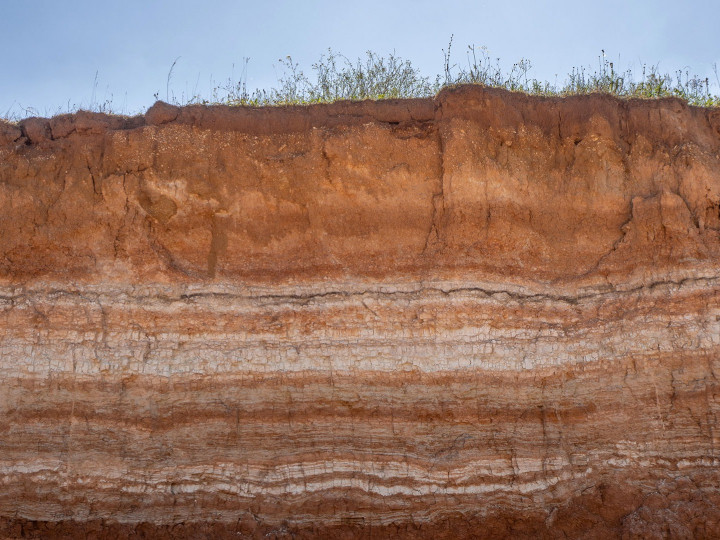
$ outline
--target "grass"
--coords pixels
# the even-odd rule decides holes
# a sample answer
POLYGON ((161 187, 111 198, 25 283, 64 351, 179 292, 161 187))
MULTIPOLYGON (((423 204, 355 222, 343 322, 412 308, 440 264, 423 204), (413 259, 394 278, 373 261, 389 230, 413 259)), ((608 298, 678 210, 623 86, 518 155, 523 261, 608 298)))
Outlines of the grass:
MULTIPOLYGON (((228 79, 225 83, 216 85, 210 97, 196 95, 176 97, 171 88, 172 73, 179 57, 173 62, 167 77, 165 100, 178 105, 199 104, 224 104, 234 106, 267 106, 297 104, 327 103, 339 100, 351 100, 432 97, 444 88, 462 84, 478 84, 541 96, 565 96, 602 93, 624 98, 654 99, 668 97, 677 97, 692 105, 707 107, 720 107, 720 97, 712 88, 720 88, 717 63, 713 67, 715 81, 691 73, 689 69, 666 73, 659 70, 659 64, 651 65, 643 64, 638 75, 630 69, 618 71, 603 50, 595 65, 573 68, 562 83, 543 81, 531 77, 532 63, 522 58, 508 70, 502 69, 499 58, 492 59, 486 47, 467 46, 463 64, 452 63, 452 37, 447 48, 442 50, 444 60, 441 73, 433 77, 422 74, 410 61, 393 54, 382 56, 369 50, 364 57, 352 60, 329 49, 310 68, 309 76, 290 56, 280 60, 282 71, 277 86, 269 89, 247 90, 248 57, 244 59, 239 80, 228 79)), ((97 74, 90 109, 98 112, 115 113, 111 96, 100 102, 96 102, 97 74)), ((26 115, 37 114, 34 109, 24 108, 26 115)), ((15 121, 20 118, 10 118, 9 110, 4 117, 15 121)), ((58 112, 73 112, 68 102, 68 110, 58 112)), ((160 92, 154 94, 155 99, 160 99, 160 92)))
MULTIPOLYGON (((676 96, 692 105, 707 107, 720 107, 720 96, 711 91, 711 80, 691 73, 689 69, 679 70, 672 74, 660 72, 658 65, 642 65, 638 78, 630 68, 619 72, 603 51, 598 58, 596 67, 573 68, 561 85, 529 77, 533 65, 528 59, 522 59, 512 65, 509 71, 502 68, 499 59, 492 59, 487 49, 469 46, 466 51, 466 64, 460 65, 451 63, 452 38, 447 49, 443 51, 444 61, 443 72, 433 78, 424 75, 408 61, 393 54, 383 57, 372 51, 354 61, 329 49, 311 66, 312 76, 308 76, 289 56, 282 60, 283 73, 276 88, 248 91, 245 77, 248 59, 245 59, 243 74, 238 82, 229 81, 224 85, 216 87, 211 100, 195 97, 186 103, 219 104, 253 106, 324 103, 340 100, 349 100, 430 97, 446 87, 462 84, 478 84, 541 96, 563 96, 602 93, 624 98, 652 99, 676 96)), ((715 84, 720 87, 718 68, 714 65, 715 84)))

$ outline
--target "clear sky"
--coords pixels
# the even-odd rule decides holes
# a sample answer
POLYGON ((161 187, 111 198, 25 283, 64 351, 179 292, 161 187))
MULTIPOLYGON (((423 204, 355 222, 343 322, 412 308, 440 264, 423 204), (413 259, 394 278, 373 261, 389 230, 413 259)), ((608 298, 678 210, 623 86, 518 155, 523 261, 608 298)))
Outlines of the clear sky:
POLYGON ((0 0, 0 74, 0 116, 50 115, 79 107, 87 108, 111 100, 114 111, 129 114, 142 112, 154 102, 154 94, 166 99, 168 72, 177 57, 169 89, 178 98, 195 92, 211 98, 212 88, 240 75, 243 57, 249 57, 247 80, 250 87, 270 87, 276 84, 280 69, 278 59, 291 55, 309 73, 311 64, 328 48, 354 59, 369 49, 381 54, 393 53, 408 59, 425 74, 434 76, 443 70, 443 49, 454 34, 454 62, 464 62, 466 45, 486 46, 506 67, 523 57, 533 62, 531 76, 553 82, 557 73, 560 83, 573 66, 596 66, 601 49, 622 68, 659 63, 661 70, 669 72, 685 67, 714 81, 712 63, 720 63, 720 0, 675 1, 583 0, 545 2, 541 1, 392 0, 351 2, 317 0, 283 1, 177 0, 0 0))

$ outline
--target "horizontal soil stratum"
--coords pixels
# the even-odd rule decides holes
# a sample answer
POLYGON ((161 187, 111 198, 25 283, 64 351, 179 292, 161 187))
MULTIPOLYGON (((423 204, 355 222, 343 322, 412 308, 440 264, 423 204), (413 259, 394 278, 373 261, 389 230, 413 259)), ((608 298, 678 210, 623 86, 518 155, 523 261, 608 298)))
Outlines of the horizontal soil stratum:
POLYGON ((0 125, 0 537, 75 538, 718 538, 720 532, 720 110, 690 107, 678 100, 636 101, 597 95, 545 99, 472 85, 443 91, 434 99, 352 102, 296 107, 248 108, 154 105, 143 117, 123 118, 85 112, 0 125))

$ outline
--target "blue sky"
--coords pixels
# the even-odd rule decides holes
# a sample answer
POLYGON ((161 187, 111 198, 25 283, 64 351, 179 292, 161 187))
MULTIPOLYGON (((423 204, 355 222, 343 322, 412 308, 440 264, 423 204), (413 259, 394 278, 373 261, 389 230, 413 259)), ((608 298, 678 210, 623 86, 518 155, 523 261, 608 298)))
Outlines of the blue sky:
POLYGON ((454 62, 464 62, 466 45, 484 46, 507 67, 523 57, 533 62, 531 76, 552 81, 557 77, 562 81, 573 66, 596 66, 601 49, 622 68, 658 63, 663 72, 686 67, 713 80, 712 63, 720 63, 720 1, 693 1, 523 1, 375 1, 230 1, 0 0, 0 45, 4 51, 0 58, 0 116, 50 115, 111 100, 114 111, 129 114, 141 112, 154 102, 154 93, 165 99, 168 71, 177 57, 169 91, 178 98, 195 92, 210 97, 212 88, 240 75, 243 58, 249 57, 247 80, 250 87, 270 87, 276 83, 281 67, 277 60, 290 55, 306 70, 329 48, 355 59, 369 49, 384 55, 391 52, 408 59, 425 74, 433 76, 443 70, 442 50, 454 34, 454 62))

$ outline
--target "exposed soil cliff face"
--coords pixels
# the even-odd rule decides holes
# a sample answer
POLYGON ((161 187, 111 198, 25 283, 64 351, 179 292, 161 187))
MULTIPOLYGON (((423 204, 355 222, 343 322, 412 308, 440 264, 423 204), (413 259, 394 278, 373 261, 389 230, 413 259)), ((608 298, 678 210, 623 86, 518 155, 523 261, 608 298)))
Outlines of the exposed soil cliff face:
POLYGON ((459 87, 431 99, 259 109, 153 106, 144 117, 122 118, 86 113, 0 125, 0 432, 0 532, 11 535, 96 534, 336 536, 343 533, 372 536, 684 537, 720 535, 718 409, 720 342, 720 111, 688 107, 680 101, 622 101, 602 96, 544 99, 475 87, 459 87))
POLYGON ((177 108, 158 103, 145 118, 122 119, 89 114, 26 120, 19 128, 7 127, 2 154, 2 277, 8 281, 47 279, 147 281, 171 278, 186 282, 216 278, 268 284, 321 275, 383 278, 420 273, 439 278, 496 274, 509 278, 562 281, 618 274, 623 280, 640 266, 658 271, 717 257, 720 220, 719 144, 720 115, 717 111, 689 108, 679 101, 630 102, 595 96, 553 100, 465 87, 443 94, 434 101, 366 102, 283 109, 177 108))

